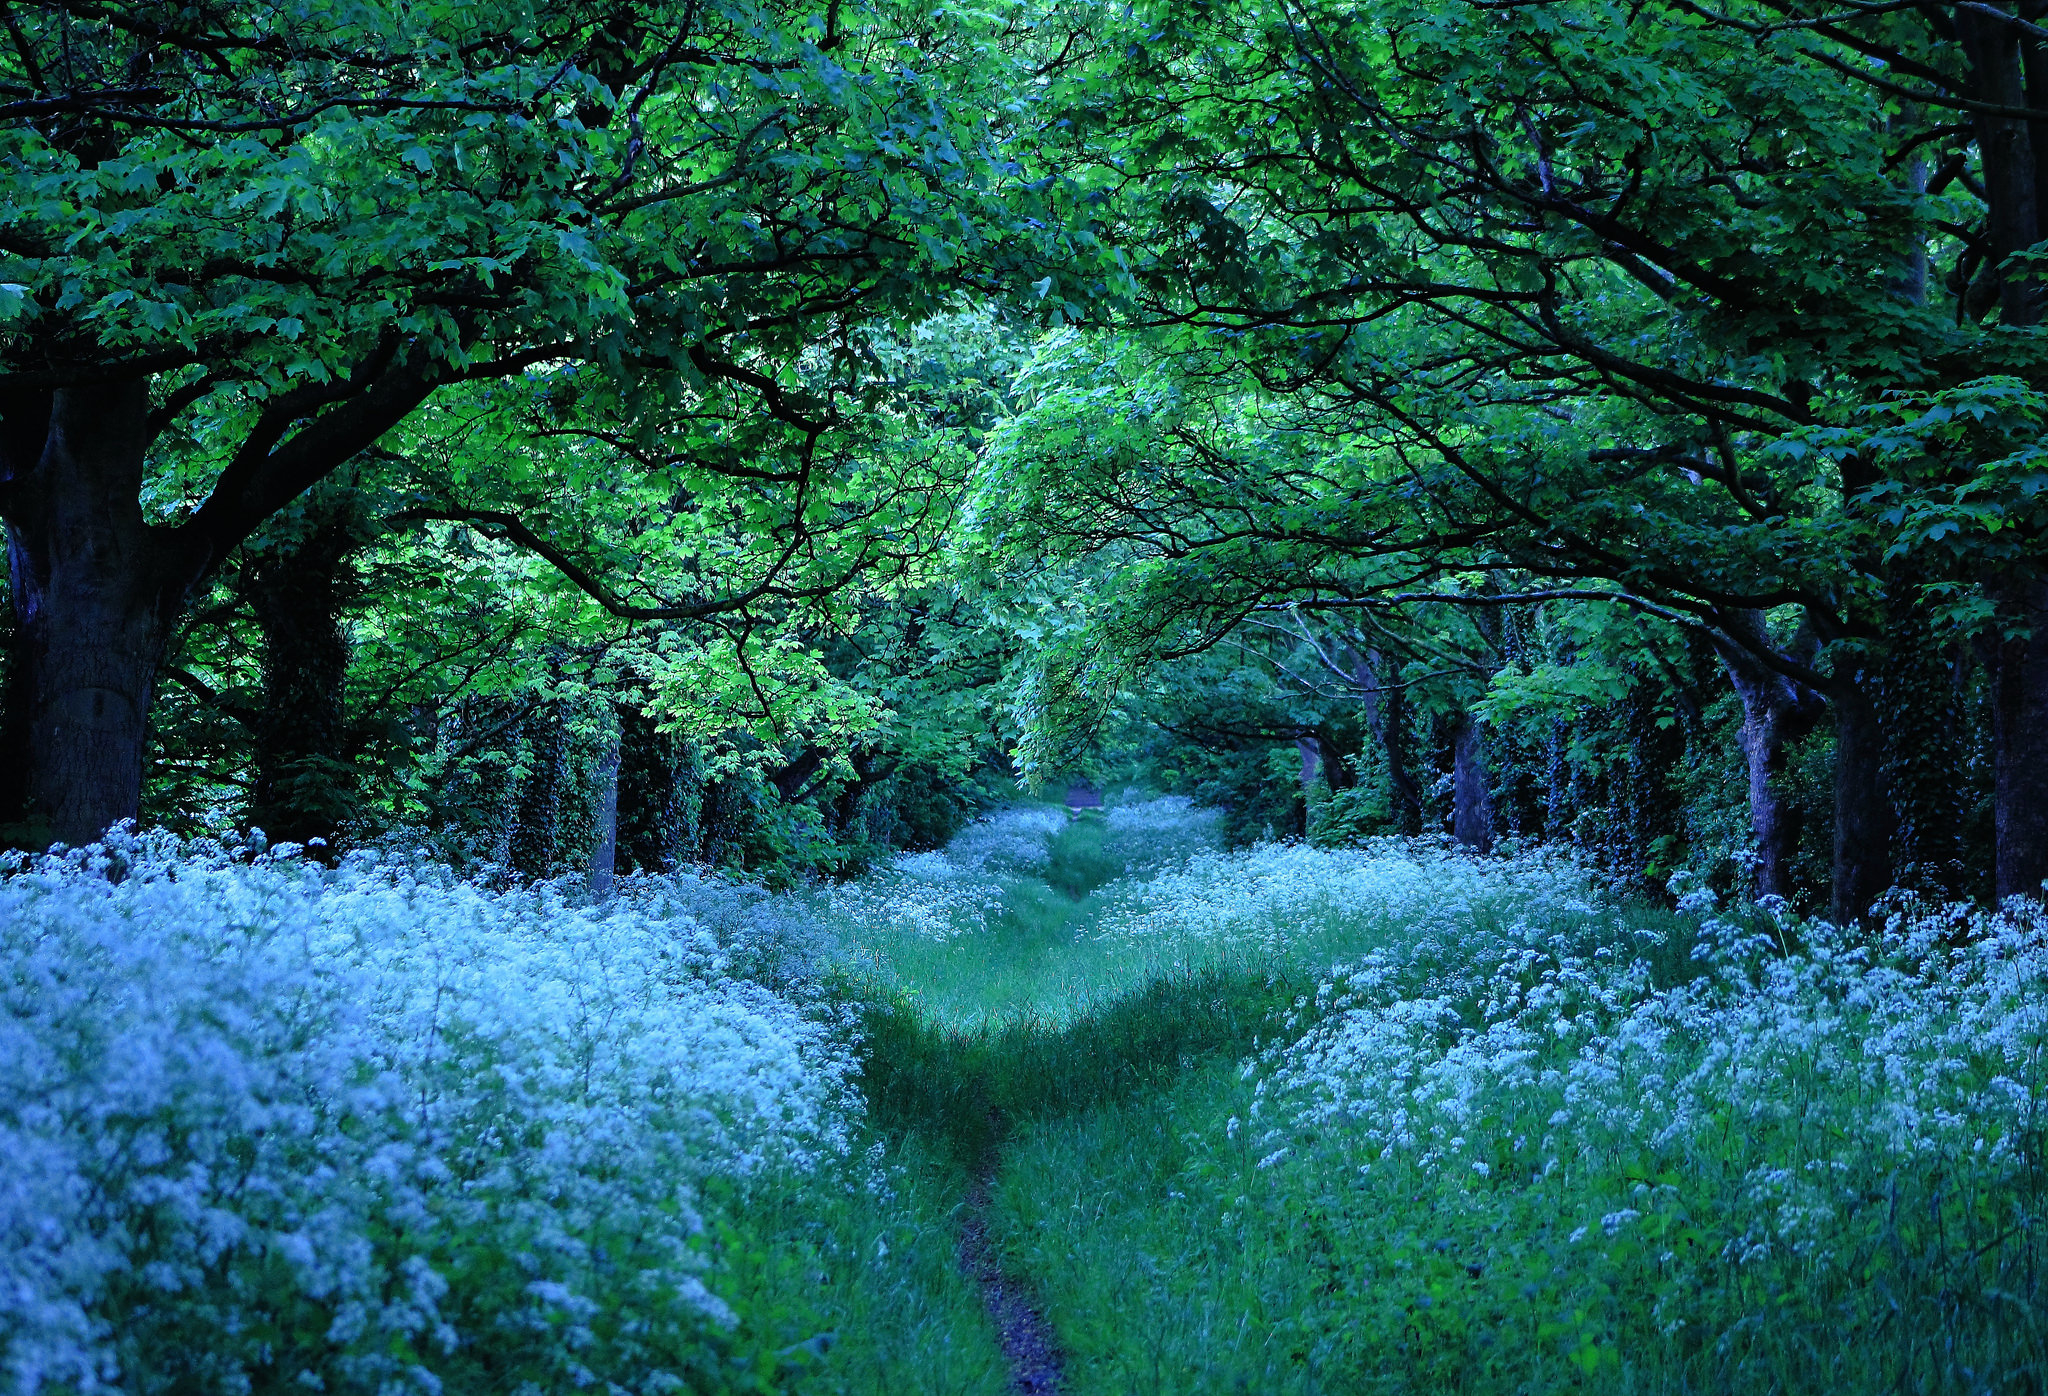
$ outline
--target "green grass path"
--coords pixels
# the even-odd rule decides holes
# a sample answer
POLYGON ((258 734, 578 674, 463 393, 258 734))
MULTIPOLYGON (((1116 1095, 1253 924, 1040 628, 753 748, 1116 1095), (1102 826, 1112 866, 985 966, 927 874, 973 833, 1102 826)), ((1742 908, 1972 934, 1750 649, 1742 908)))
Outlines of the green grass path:
POLYGON ((1007 1267, 1045 1305, 1065 1351, 1067 1392, 1221 1389, 1199 1381, 1181 1341, 1132 1344, 1125 1320, 1138 1313, 1115 1301, 1157 1280, 1136 1252, 1087 1256, 1072 1250, 1071 1216, 1050 1211, 1099 1207, 1102 1192, 1120 1190, 1142 1208, 1178 1153, 1159 1131, 1171 1131, 1177 1101, 1200 1103, 1223 1082, 1313 982, 1286 965, 1146 959, 1107 950, 1088 934, 1106 908, 1100 892, 1124 872, 1101 853, 1101 815, 1083 814, 1053 843, 1043 882, 1016 885, 986 933, 942 944, 910 946, 891 957, 889 981, 868 986, 863 1083, 874 1125, 944 1157, 963 1188, 991 1179, 990 1238, 1007 1267), (1153 1381, 1133 1370, 1133 1353, 1160 1373, 1153 1381), (1088 1186, 1086 1175, 1099 1165, 1103 1190, 1088 1186))
MULTIPOLYGON (((850 958, 841 989, 861 1013, 868 1122, 898 1179, 893 1197, 824 1207, 796 1198, 777 1236, 817 1238, 802 1263, 839 1293, 774 1328, 775 1360, 830 1317, 843 1346, 794 1383, 801 1392, 955 1396, 1017 1390, 960 1247, 964 1229, 1057 1336, 1068 1396, 1401 1396, 1858 1391, 2048 1394, 2046 1174, 1996 1175, 1965 1155, 1887 1156, 1873 1171, 1845 1144, 1858 1102, 1832 1097, 1803 1045, 1843 1004, 1773 1005, 1743 1050, 1757 1090, 1663 1143, 1627 1122, 1632 1088, 1617 1078, 1603 1107, 1619 1122, 1553 1145, 1574 1046, 1556 1047, 1514 1082, 1499 1068, 1463 1113, 1444 1114, 1420 1148, 1360 1151, 1361 1125, 1310 1126, 1241 1070, 1263 1047, 1302 1039, 1325 1001, 1321 974, 1375 951, 1405 966, 1404 1002, 1439 1015, 1430 1064, 1469 1038, 1478 1003, 1436 998, 1439 982, 1484 983, 1500 964, 1564 955, 1581 985, 1599 985, 1603 965, 1639 967, 1648 994, 1693 981, 1696 924, 1648 907, 1602 911, 1571 892, 1553 894, 1511 943, 1492 929, 1524 914, 1517 882, 1446 904, 1438 890, 1484 874, 1398 862, 1389 875, 1426 898, 1384 915, 1341 898, 1288 916, 1283 935, 1175 943, 1104 928, 1132 902, 1099 813, 1060 826, 1041 876, 1001 875, 1002 900, 969 931, 946 936, 908 930, 850 958), (1870 1176, 1823 1207, 1777 1201, 1855 1168, 1870 1176), (1455 904, 1457 925, 1425 912, 1455 904)), ((1723 1046, 1726 1038, 1639 1054, 1631 1071, 1682 1074, 1723 1046)), ((1210 863, 1196 894, 1230 904, 1238 863, 1210 863)), ((785 1304, 799 1282, 764 1272, 758 1295, 785 1304)), ((2027 1114, 2017 1148, 2039 1159, 2040 1117, 2027 1114)), ((1947 1065, 1988 1075, 2008 1067, 1989 1058, 1947 1065)))

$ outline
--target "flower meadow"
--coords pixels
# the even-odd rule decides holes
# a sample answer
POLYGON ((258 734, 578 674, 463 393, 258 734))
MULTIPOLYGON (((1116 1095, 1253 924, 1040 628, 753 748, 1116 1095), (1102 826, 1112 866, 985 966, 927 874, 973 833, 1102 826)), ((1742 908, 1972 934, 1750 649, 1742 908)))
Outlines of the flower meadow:
POLYGON ((1590 913, 1590 891, 1581 870, 1540 850, 1484 863, 1426 840, 1376 839, 1359 848, 1328 849, 1302 844, 1267 844, 1226 852, 1204 847, 1130 885, 1098 933, 1118 941, 1211 946, 1241 954, 1296 959, 1394 934, 1410 939, 1449 935, 1530 905, 1590 913))
POLYGON ((17 859, 0 881, 0 1158, 0 1354, 9 1391, 248 1390, 271 1382, 313 1391, 679 1389, 701 1384, 735 1315, 708 1284, 699 1191, 715 1180, 815 1169, 846 1154, 860 1111, 847 1035, 828 1010, 739 974, 737 960, 800 965, 805 950, 772 903, 688 878, 636 886, 604 908, 576 905, 555 885, 493 894, 416 863, 358 855, 332 870, 298 859, 129 836, 61 856, 17 859))
POLYGON ((1227 944, 1255 953, 1293 993, 1252 1052, 1216 1058, 1146 1099, 1035 1121, 1013 1145, 1001 1193, 1007 1234, 1074 1345, 1073 1390, 1085 1391, 2042 1390, 2048 1381, 2048 1117, 2048 921, 2031 902, 1998 911, 1895 901, 1882 925, 1849 931, 1751 906, 1716 915, 1705 893, 1679 897, 1680 912, 1609 904, 1581 870, 1539 851, 1480 861, 1417 841, 1335 850, 1286 845, 1200 854, 1149 881, 1097 934, 1227 944))
POLYGON ((492 891, 416 857, 356 853, 332 868, 279 851, 127 833, 92 848, 11 860, 0 879, 0 1370, 8 1392, 638 1393, 739 1391, 991 1393, 1009 1388, 992 1330, 957 1256, 963 1196, 989 1179, 988 1235, 1061 1342, 1070 1392, 2041 1391, 2047 1383, 2048 916, 2026 902, 1996 911, 1895 901, 1881 924, 1850 931, 1692 892, 1663 909, 1614 903, 1579 866, 1538 849, 1478 860, 1425 840, 1221 849, 1210 812, 1128 793, 1106 811, 1004 810, 854 883, 777 893, 693 874, 628 877, 600 904, 573 880, 492 891))

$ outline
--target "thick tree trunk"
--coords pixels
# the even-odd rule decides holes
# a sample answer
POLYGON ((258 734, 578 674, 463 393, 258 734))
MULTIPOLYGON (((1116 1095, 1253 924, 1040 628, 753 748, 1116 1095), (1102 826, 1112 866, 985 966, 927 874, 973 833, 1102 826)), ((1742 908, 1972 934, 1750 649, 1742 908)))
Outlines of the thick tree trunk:
POLYGON ((139 506, 149 401, 142 382, 60 389, 38 402, 13 397, 4 406, 7 542, 28 751, 5 755, 26 765, 28 822, 37 835, 75 844, 96 839, 114 822, 138 817, 152 688, 171 621, 182 602, 183 588, 167 575, 166 559, 139 506))
POLYGON ((2044 152, 2036 152, 2034 124, 2014 112, 2031 104, 2021 32, 1989 8, 1956 7, 1953 20, 1971 69, 1971 94, 1988 108, 2003 107, 2008 111, 1978 110, 1973 116, 1987 205, 1985 229, 1986 256, 1976 279, 1987 295, 1966 297, 1972 302, 1996 297, 2001 323, 2009 327, 2031 325, 2041 317, 2041 281, 2028 270, 2003 275, 2002 264, 2014 253, 2035 245, 2041 238, 2038 179, 2044 152))
POLYGON ((1845 687, 1832 694, 1836 736, 1834 807, 1835 819, 1831 915, 1837 924, 1848 925, 1862 918, 1894 881, 1893 848, 1897 820, 1885 781, 1886 743, 1878 710, 1863 687, 1845 687))
POLYGON ((1492 804, 1485 755, 1484 733, 1480 725, 1468 716, 1462 716, 1453 734, 1453 840, 1460 846, 1482 854, 1491 850, 1493 839, 1492 804))
POLYGON ((1391 811, 1396 832, 1406 836, 1422 832, 1421 793, 1411 769, 1405 689, 1385 684, 1382 677, 1390 667, 1378 651, 1370 651, 1361 656, 1356 678, 1363 697, 1367 727, 1381 746, 1386 763, 1391 811))
POLYGON ((340 615, 350 587, 344 561, 362 540, 346 513, 345 503, 303 538, 256 556, 244 576, 244 587, 264 638, 262 707, 254 731, 255 778, 248 818, 252 826, 263 829, 272 840, 304 844, 318 837, 333 847, 355 807, 355 778, 347 757, 345 689, 350 650, 340 615))
POLYGON ((1997 897, 2026 896, 2041 899, 2048 876, 2048 581, 2038 577, 1998 589, 2004 621, 2019 631, 2019 637, 1998 642, 1993 652, 1992 693, 1995 796, 1995 890, 1997 897))

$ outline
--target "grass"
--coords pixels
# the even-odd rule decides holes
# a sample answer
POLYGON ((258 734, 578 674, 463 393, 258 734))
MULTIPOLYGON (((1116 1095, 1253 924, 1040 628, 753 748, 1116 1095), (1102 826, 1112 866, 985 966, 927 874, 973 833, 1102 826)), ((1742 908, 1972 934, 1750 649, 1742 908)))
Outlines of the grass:
POLYGON ((1083 810, 1072 813, 1067 828, 1051 841, 1044 880, 1053 890, 1078 902, 1125 875, 1128 867, 1126 860, 1110 845, 1106 819, 1102 810, 1083 810))
POLYGON ((1106 849, 1102 821, 1082 817, 1058 831, 1042 879, 1007 874, 1000 910, 967 936, 869 933, 839 981, 862 1021, 867 1118, 904 1180, 881 1212, 855 1196, 824 1230, 794 1201, 779 1229, 850 1275, 848 1295, 781 1326, 775 1341, 797 1343, 808 1325, 875 1326, 860 1350, 827 1358, 803 1390, 1000 1390, 974 1300, 950 1266, 953 1208, 972 1177, 994 1177, 991 1234, 1064 1341, 1074 1396, 1456 1392, 2048 1392, 2048 1182, 2042 1162, 2045 1034, 1989 1046, 1947 1036, 1897 1010, 1945 996, 1901 978, 1784 979, 1794 941, 1758 914, 1703 928, 1700 914, 1468 898, 1440 916, 1425 896, 1403 920, 1325 896, 1276 937, 1122 936, 1111 923, 1146 900, 1106 849), (1435 1006, 1397 1066, 1341 1065, 1339 1085, 1372 1092, 1374 1071, 1406 1072, 1393 1099, 1423 1101, 1418 1082, 1470 1055, 1408 1145, 1382 1147, 1387 1116, 1307 1115, 1285 1083, 1308 1043, 1346 1041, 1346 981, 1328 968, 1365 961, 1386 1001, 1435 1006), (1677 1129, 1639 1112, 1700 1072, 1705 1113, 1677 1129), (1633 1002, 1674 1005, 1641 1047, 1615 1046, 1633 1002), (1900 1153, 1883 1132, 1919 1090, 1926 1140, 1900 1153), (2014 1100, 2003 1116, 1941 1121, 1944 1088, 1976 1101, 2014 1100), (1885 1082, 1854 1077, 1865 1040, 1893 1040, 1885 1082), (1714 979, 1766 987, 1753 1020, 1701 1005, 1750 1002, 1714 979), (884 1232, 893 1264, 867 1258, 884 1232))
POLYGON ((915 1140, 876 1140, 882 1154, 821 1178, 776 1182, 706 1199, 714 1261, 713 1288, 742 1316, 740 1381, 755 1375, 762 1387, 814 1396, 997 1396, 1010 1390, 1006 1364, 985 1318, 979 1293, 958 1269, 955 1217, 961 1190, 959 1170, 948 1155, 935 1155, 915 1140))

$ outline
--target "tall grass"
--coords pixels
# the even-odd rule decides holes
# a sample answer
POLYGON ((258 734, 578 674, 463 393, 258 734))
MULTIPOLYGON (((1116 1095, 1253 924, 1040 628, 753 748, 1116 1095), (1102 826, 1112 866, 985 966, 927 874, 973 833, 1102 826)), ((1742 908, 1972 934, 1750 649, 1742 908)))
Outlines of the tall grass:
POLYGON ((945 1147, 963 1168, 996 1166, 997 1240, 1038 1290, 1068 1350, 1072 1389, 1089 1392, 2038 1391, 2048 1388, 2041 1093, 2048 1087, 2048 936, 2037 916, 1900 905, 1889 926, 1853 935, 1753 908, 1722 916, 1696 895, 1677 912, 1604 904, 1573 867, 1534 854, 1485 863, 1395 842, 1342 852, 1278 846, 1227 855, 1197 844, 1108 878, 1101 826, 1075 821, 1046 833, 1045 852, 974 928, 937 940, 870 941, 867 1090, 876 1122, 945 1147))
MULTIPOLYGON (((1273 978, 1236 981, 1245 1013, 1265 1012, 1266 1043, 1241 1057, 1153 1054, 1137 1091, 1040 1090, 1009 1136, 997 1197, 1000 1235, 1068 1342, 1076 1392, 2041 1391, 2048 1379, 2043 1091, 2048 1083, 2048 930, 2024 907, 1999 916, 1903 905, 1888 927, 1851 937, 1821 925, 1601 907, 1555 864, 1479 865, 1386 846, 1345 854, 1274 850, 1192 861, 1125 928, 1258 944, 1283 966, 1273 978), (1281 1006, 1271 991, 1306 974, 1309 987, 1281 1006)), ((1217 984, 1182 978, 1126 1001, 1164 1019, 1217 984)), ((1122 1007, 1101 1006, 1056 1034, 1077 1044, 1122 1007)))

